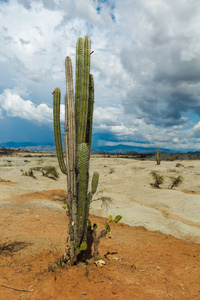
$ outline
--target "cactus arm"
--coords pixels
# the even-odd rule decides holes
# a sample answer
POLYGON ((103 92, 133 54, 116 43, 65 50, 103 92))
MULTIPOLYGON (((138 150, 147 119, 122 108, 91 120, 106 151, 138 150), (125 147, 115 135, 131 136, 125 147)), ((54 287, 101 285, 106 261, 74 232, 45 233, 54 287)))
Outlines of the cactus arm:
POLYGON ((71 184, 72 184, 73 194, 76 195, 75 175, 76 153, 76 127, 75 114, 74 99, 73 86, 73 82, 72 65, 71 60, 68 56, 65 62, 66 72, 67 92, 65 100, 66 98, 65 126, 65 132, 67 143, 66 143, 68 148, 66 149, 66 153, 68 157, 69 171, 69 176, 73 177, 71 184))
POLYGON ((59 164, 61 171, 65 174, 67 174, 67 171, 66 166, 64 160, 62 145, 61 135, 60 124, 60 95, 61 97, 60 89, 58 88, 56 88, 53 93, 53 110, 54 128, 54 133, 55 141, 57 156, 59 164))
POLYGON ((91 190, 92 194, 95 194, 97 190, 99 179, 99 173, 95 171, 93 174, 91 185, 91 190))
MULTIPOLYGON (((76 79, 75 98, 75 104, 76 122, 76 130, 78 130, 79 118, 80 110, 80 106, 82 87, 82 77, 83 71, 82 73, 83 63, 83 39, 81 38, 79 38, 77 42, 76 49, 76 79)), ((78 138, 78 133, 77 135, 77 140, 78 138)))
POLYGON ((84 39, 84 48, 83 67, 82 89, 79 116, 79 120, 77 132, 78 132, 77 143, 78 145, 82 143, 85 143, 86 130, 87 126, 88 106, 89 94, 89 85, 90 65, 90 47, 91 49, 90 41, 89 37, 86 36, 84 39))

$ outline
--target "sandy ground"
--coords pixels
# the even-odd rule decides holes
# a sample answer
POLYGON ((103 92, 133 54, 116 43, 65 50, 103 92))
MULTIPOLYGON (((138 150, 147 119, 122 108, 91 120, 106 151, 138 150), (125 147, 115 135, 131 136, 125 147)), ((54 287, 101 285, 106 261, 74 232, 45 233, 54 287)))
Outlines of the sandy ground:
POLYGON ((61 173, 57 181, 44 177, 39 172, 35 174, 37 179, 22 175, 20 170, 27 171, 32 167, 50 165, 58 167, 56 157, 31 156, 21 154, 8 157, 4 156, 0 157, 0 178, 4 180, 0 184, 0 204, 1 208, 0 229, 0 252, 1 258, 0 269, 0 299, 95 299, 200 299, 199 271, 200 267, 200 161, 187 160, 181 161, 162 161, 158 167, 154 161, 147 161, 117 158, 91 158, 90 173, 97 170, 100 174, 99 191, 95 198, 110 197, 112 202, 107 209, 101 207, 101 201, 93 201, 91 208, 91 220, 103 228, 108 216, 122 215, 122 221, 117 224, 111 223, 112 237, 101 240, 100 247, 100 256, 107 264, 101 269, 92 264, 75 266, 70 268, 58 268, 53 272, 51 267, 64 252, 67 233, 67 219, 65 211, 62 207, 66 200, 66 177, 61 173), (154 181, 150 173, 153 169, 165 177, 160 189, 151 188, 154 181), (180 186, 169 190, 171 183, 170 177, 183 176, 184 180, 180 186), (177 163, 182 165, 177 167, 177 163))

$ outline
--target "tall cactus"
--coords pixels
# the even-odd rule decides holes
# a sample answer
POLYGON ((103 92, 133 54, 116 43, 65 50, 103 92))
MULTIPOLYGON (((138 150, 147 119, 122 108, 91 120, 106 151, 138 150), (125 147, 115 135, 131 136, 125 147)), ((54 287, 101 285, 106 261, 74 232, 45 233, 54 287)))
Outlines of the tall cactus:
POLYGON ((74 100, 72 66, 70 57, 66 57, 65 63, 66 79, 67 92, 65 98, 65 160, 64 158, 62 146, 60 124, 60 100, 61 94, 59 88, 56 88, 53 93, 54 132, 57 156, 61 171, 67 176, 68 200, 69 232, 71 253, 70 254, 73 263, 75 258, 79 254, 81 250, 85 250, 87 243, 87 226, 90 203, 93 195, 97 189, 99 175, 95 171, 92 181, 92 191, 88 193, 89 169, 89 163, 91 147, 94 98, 94 81, 93 77, 90 73, 90 39, 87 35, 84 39, 79 38, 76 47, 76 75, 75 98, 74 100))

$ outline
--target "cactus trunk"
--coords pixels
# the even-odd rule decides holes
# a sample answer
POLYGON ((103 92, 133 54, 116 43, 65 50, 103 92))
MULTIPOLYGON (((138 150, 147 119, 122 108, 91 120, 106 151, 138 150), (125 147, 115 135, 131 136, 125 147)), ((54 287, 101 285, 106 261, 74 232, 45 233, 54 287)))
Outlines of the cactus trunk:
POLYGON ((85 252, 87 240, 87 226, 90 203, 93 195, 97 189, 99 175, 95 171, 92 182, 92 191, 88 193, 89 169, 89 163, 91 147, 94 97, 94 81, 93 77, 90 73, 90 40, 87 36, 83 39, 79 37, 76 48, 76 77, 75 98, 74 100, 72 66, 70 57, 66 57, 65 63, 66 79, 67 92, 65 98, 65 161, 63 156, 60 128, 60 92, 59 87, 55 89, 53 98, 54 124, 54 129, 56 149, 60 168, 63 173, 67 175, 68 203, 69 231, 71 250, 71 260, 74 264, 75 258, 81 250, 85 252))

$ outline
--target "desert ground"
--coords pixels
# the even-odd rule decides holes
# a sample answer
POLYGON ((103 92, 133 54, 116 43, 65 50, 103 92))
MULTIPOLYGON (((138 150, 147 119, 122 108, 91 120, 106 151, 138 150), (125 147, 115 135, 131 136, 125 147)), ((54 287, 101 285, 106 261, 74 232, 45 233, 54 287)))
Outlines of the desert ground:
POLYGON ((59 299, 182 299, 200 299, 200 286, 199 281, 200 259, 200 165, 199 156, 184 155, 162 160, 160 165, 156 165, 155 158, 141 159, 114 157, 109 157, 93 155, 90 162, 90 177, 95 170, 100 173, 98 192, 91 203, 90 218, 92 222, 98 224, 98 230, 102 230, 109 216, 122 215, 120 223, 111 223, 111 235, 101 240, 99 248, 101 259, 105 261, 105 265, 101 268, 97 267, 92 260, 87 263, 71 267, 66 265, 62 267, 54 267, 65 251, 68 221, 64 207, 66 203, 67 195, 66 176, 60 172, 55 154, 49 153, 37 153, 15 152, 8 155, 0 154, 0 205, 1 209, 0 228, 0 299, 4 300, 29 299, 59 299), (48 165, 55 166, 59 172, 59 176, 57 180, 43 176, 41 172, 34 172, 35 178, 23 175, 34 167, 43 167, 48 165), (158 188, 153 187, 154 180, 151 174, 152 170, 163 176, 164 181, 158 188), (184 181, 172 189, 172 177, 176 178, 180 175, 184 181))

